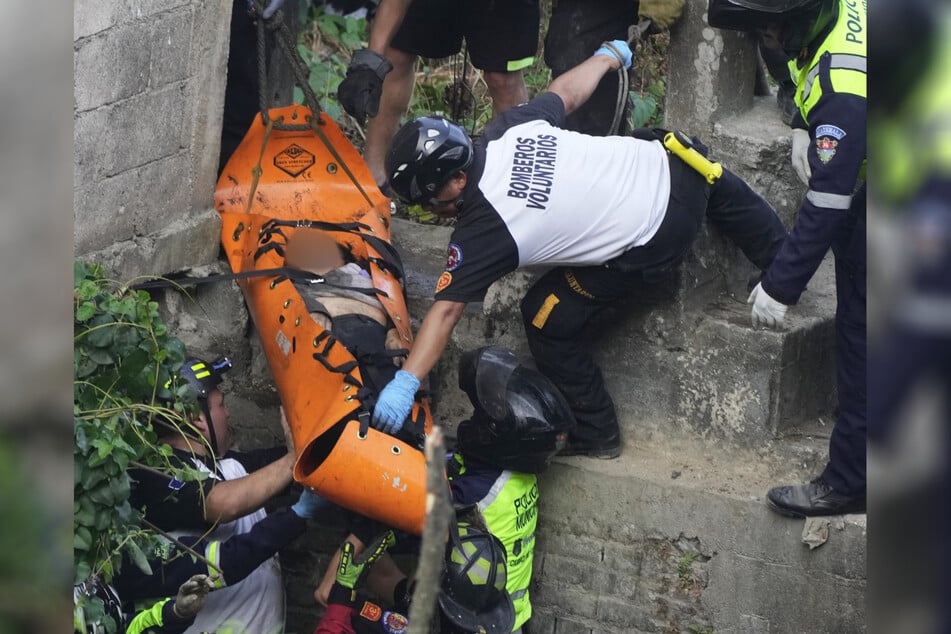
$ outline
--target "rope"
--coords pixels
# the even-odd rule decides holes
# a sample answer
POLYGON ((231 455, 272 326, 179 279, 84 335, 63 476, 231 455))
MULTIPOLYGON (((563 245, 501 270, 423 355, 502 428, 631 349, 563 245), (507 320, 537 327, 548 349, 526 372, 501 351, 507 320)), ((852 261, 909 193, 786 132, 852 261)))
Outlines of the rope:
MULTIPOLYGON (((614 135, 618 132, 625 107, 628 101, 629 81, 629 74, 623 67, 623 63, 617 70, 618 76, 618 90, 615 111, 611 126, 608 131, 608 135, 614 135)), ((632 50, 636 47, 637 42, 642 38, 651 25, 651 19, 645 18, 636 25, 631 25, 628 30, 629 37, 627 41, 632 50)), ((604 45, 611 49, 621 59, 620 52, 615 49, 609 42, 604 42, 604 45)))
MULTIPOLYGON (((298 51, 294 37, 284 18, 283 9, 278 9, 267 21, 262 18, 264 6, 260 0, 253 0, 253 11, 256 17, 257 29, 257 51, 259 94, 259 106, 263 122, 268 129, 275 129, 283 131, 302 131, 313 130, 318 137, 355 186, 367 203, 372 207, 373 202, 349 166, 320 127, 322 110, 309 82, 309 69, 298 51), (273 32, 275 40, 286 61, 290 64, 296 83, 302 90, 306 104, 312 113, 307 122, 302 124, 285 123, 282 116, 272 121, 269 116, 270 103, 267 76, 266 41, 266 31, 273 32)), ((249 209, 254 192, 252 188, 252 196, 249 196, 249 209)), ((256 169, 260 169, 260 162, 256 169)))

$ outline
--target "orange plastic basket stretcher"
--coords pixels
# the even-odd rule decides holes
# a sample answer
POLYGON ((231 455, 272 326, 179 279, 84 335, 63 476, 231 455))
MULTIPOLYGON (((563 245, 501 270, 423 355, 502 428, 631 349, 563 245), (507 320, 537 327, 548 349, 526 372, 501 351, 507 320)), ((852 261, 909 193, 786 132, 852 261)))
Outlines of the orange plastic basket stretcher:
MULTIPOLYGON (((358 416, 363 410, 352 381, 360 378, 359 367, 346 373, 330 370, 354 362, 353 356, 312 319, 291 280, 278 276, 242 278, 239 282, 258 332, 292 431, 297 453, 293 478, 334 503, 395 528, 420 534, 425 518, 425 464, 423 454, 414 447, 371 428, 361 437, 358 416)), ((379 297, 406 347, 413 341, 401 283, 385 263, 385 254, 373 246, 373 237, 389 241, 390 202, 377 188, 362 158, 333 120, 323 114, 313 127, 290 131, 263 124, 260 113, 225 167, 216 187, 215 204, 222 218, 222 243, 234 273, 284 267, 281 244, 296 231, 315 229, 284 225, 279 232, 266 231, 268 221, 316 221, 338 225, 361 223, 362 227, 349 231, 327 231, 329 236, 351 248, 357 259, 368 259, 374 286, 387 295, 379 297)), ((269 110, 269 121, 303 123, 310 122, 311 109, 297 105, 269 110)), ((432 423, 427 401, 418 398, 413 410, 413 420, 424 421, 427 434, 432 423)))

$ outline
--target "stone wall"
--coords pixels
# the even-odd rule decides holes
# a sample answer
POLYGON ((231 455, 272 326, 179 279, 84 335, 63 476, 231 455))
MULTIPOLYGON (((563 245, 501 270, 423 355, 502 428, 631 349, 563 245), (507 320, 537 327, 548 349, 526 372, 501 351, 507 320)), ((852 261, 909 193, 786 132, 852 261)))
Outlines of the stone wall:
POLYGON ((74 243, 76 255, 102 262, 117 279, 127 279, 139 274, 172 272, 213 262, 217 257, 219 221, 211 205, 217 169, 232 1, 175 0, 168 2, 117 0, 77 0, 74 17, 74 218, 74 243))

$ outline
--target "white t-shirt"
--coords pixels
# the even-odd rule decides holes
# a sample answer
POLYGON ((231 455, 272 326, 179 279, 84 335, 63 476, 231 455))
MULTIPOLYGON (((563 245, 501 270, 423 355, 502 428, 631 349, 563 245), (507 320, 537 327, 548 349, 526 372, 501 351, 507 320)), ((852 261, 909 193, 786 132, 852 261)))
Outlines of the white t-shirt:
POLYGON ((446 269, 437 286, 436 299, 468 302, 482 300, 488 287, 497 279, 521 266, 536 265, 599 266, 652 239, 664 220, 670 196, 670 169, 666 150, 660 142, 627 137, 594 137, 556 127, 564 122, 564 105, 558 94, 545 93, 529 102, 503 112, 486 127, 484 137, 475 144, 476 157, 449 247, 446 269))
MULTIPOLYGON (((205 632, 220 634, 280 634, 284 633, 285 609, 285 600, 279 560, 275 554, 238 583, 210 592, 207 601, 185 634, 198 634, 205 632)), ((262 508, 255 512, 218 526, 211 534, 212 539, 223 541, 234 535, 247 533, 259 521, 266 517, 266 513, 262 508)), ((225 480, 231 480, 249 475, 243 465, 235 459, 225 458, 218 461, 218 468, 225 480)), ((198 468, 209 471, 204 464, 196 460, 198 468)))

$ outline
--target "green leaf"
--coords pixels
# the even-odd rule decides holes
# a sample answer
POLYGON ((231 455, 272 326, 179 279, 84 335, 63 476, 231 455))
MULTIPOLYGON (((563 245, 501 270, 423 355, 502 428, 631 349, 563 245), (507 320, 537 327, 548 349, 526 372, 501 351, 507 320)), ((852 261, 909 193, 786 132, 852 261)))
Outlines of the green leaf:
POLYGON ((74 260, 74 288, 78 287, 86 276, 86 265, 82 262, 78 260, 74 260))
POLYGON ((152 575, 152 570, 150 565, 146 556, 139 546, 133 541, 128 541, 126 550, 134 564, 146 575, 152 575))
POLYGON ((657 103, 653 96, 649 95, 641 96, 631 91, 632 107, 631 118, 633 127, 643 127, 648 123, 655 113, 657 109, 657 103))
POLYGON ((168 355, 168 361, 171 365, 171 370, 177 372, 186 358, 186 349, 184 344, 179 338, 169 338, 165 345, 168 355))
POLYGON ((130 355, 137 347, 142 338, 142 331, 140 329, 130 325, 119 325, 116 329, 113 346, 114 351, 117 356, 121 358, 130 355))
POLYGON ((92 441, 92 445, 97 451, 100 458, 104 458, 110 455, 113 450, 112 444, 107 440, 103 438, 97 438, 92 441))
POLYGON ((107 475, 104 470, 90 468, 85 470, 80 483, 82 488, 86 491, 90 491, 100 483, 107 479, 107 475))
POLYGON ((85 301, 76 309, 75 316, 75 321, 80 322, 84 322, 90 319, 96 313, 96 304, 90 301, 85 301))
POLYGON ((113 495, 114 500, 113 505, 114 506, 128 500, 130 493, 130 478, 126 475, 118 477, 111 480, 110 485, 113 495))
POLYGON ((74 545, 73 543, 74 550, 89 550, 92 545, 92 536, 88 528, 81 526, 77 526, 74 531, 74 545))
POLYGON ((81 452, 85 453, 87 446, 87 435, 84 426, 74 424, 74 443, 76 447, 80 449, 81 452))
POLYGON ((82 300, 90 300, 98 295, 102 292, 100 286, 92 280, 87 279, 82 281, 77 289, 77 295, 82 300))
POLYGON ((91 574, 91 567, 89 563, 83 560, 79 560, 75 562, 74 575, 74 585, 79 585, 88 579, 91 574))
MULTIPOLYGON (((111 507, 116 501, 111 487, 109 482, 104 482, 89 492, 89 499, 96 504, 106 507, 111 507)), ((98 511, 97 514, 97 528, 99 528, 99 523, 98 511)))
POLYGON ((87 351, 89 361, 93 362, 98 366, 111 366, 116 362, 109 350, 101 348, 89 348, 87 351))
POLYGON ((109 529, 113 522, 112 512, 110 508, 101 508, 95 512, 95 521, 94 528, 100 532, 109 529))
POLYGON ((90 325, 94 327, 88 331, 88 333, 84 338, 85 343, 91 346, 102 348, 110 346, 113 342, 115 334, 115 328, 109 326, 109 324, 115 323, 115 318, 110 314, 102 314, 90 320, 90 325))
POLYGON ((98 369, 99 365, 87 355, 80 358, 78 362, 74 364, 74 373, 76 379, 83 379, 94 373, 98 369))

